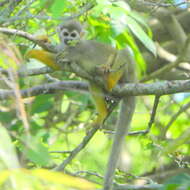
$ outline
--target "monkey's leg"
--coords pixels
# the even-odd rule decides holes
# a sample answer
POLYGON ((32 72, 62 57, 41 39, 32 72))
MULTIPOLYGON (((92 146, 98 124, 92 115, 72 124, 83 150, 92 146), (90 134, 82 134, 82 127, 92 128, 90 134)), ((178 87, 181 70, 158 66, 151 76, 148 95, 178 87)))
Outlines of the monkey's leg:
POLYGON ((114 71, 109 73, 107 76, 106 83, 106 88, 110 91, 111 91, 121 78, 123 74, 123 70, 117 70, 119 71, 115 72, 114 71))
POLYGON ((28 58, 33 58, 40 61, 41 62, 46 65, 55 70, 60 70, 60 68, 56 63, 56 55, 52 53, 48 52, 44 50, 43 50, 31 49, 33 50, 29 50, 26 54, 25 57, 28 58))
POLYGON ((101 125, 104 121, 104 120, 106 117, 108 113, 107 106, 105 99, 105 97, 102 89, 99 87, 94 83, 90 82, 89 87, 90 93, 94 101, 96 107, 97 113, 98 111, 98 116, 93 124, 96 125, 101 125))
POLYGON ((110 92, 119 81, 123 75, 124 73, 125 68, 124 65, 125 67, 125 62, 123 61, 122 56, 120 52, 117 53, 117 55, 116 53, 112 59, 112 63, 108 64, 111 66, 110 70, 111 71, 107 73, 106 87, 110 92))

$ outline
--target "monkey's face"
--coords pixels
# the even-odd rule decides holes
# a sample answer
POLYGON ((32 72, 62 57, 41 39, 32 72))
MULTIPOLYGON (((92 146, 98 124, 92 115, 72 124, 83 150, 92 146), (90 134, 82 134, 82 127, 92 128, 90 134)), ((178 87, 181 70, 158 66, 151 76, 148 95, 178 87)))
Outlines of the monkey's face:
POLYGON ((70 45, 71 45, 76 42, 79 41, 80 37, 80 35, 78 31, 76 30, 68 30, 67 28, 63 28, 60 33, 60 38, 63 40, 61 41, 65 43, 63 44, 70 45))

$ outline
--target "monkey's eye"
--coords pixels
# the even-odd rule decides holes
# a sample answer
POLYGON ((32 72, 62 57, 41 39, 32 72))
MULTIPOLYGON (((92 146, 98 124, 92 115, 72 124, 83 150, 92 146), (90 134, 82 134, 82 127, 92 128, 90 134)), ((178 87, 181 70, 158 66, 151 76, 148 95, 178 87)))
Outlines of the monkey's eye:
POLYGON ((76 32, 72 32, 71 35, 71 37, 75 38, 77 36, 76 32))
POLYGON ((66 32, 63 32, 64 37, 65 36, 69 36, 69 33, 65 31, 66 32))

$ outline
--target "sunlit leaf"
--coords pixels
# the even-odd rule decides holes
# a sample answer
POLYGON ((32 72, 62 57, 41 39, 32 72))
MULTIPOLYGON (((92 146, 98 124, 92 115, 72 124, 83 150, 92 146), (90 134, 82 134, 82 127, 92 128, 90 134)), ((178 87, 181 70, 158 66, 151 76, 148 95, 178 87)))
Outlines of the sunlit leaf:
POLYGON ((3 166, 10 169, 17 168, 21 167, 20 166, 19 163, 13 143, 12 143, 10 138, 6 129, 0 125, 0 164, 2 161, 2 166, 3 166))
POLYGON ((34 101, 32 105, 31 112, 32 114, 36 113, 45 112, 43 111, 48 111, 53 105, 53 101, 52 97, 54 96, 50 95, 39 95, 41 96, 37 96, 34 101))
POLYGON ((17 69, 20 64, 21 64, 22 60, 22 58, 18 49, 14 43, 6 36, 2 34, 0 34, 0 66, 6 69, 10 68, 17 69))
POLYGON ((66 186, 80 189, 85 190, 91 190, 95 189, 95 185, 94 184, 83 179, 67 175, 67 174, 62 173, 53 171, 49 171, 44 169, 35 169, 37 170, 33 170, 32 173, 33 175, 45 180, 47 180, 47 181, 59 184, 62 184, 66 186))
POLYGON ((11 173, 11 171, 5 170, 4 170, 0 172, 0 185, 2 185, 7 179, 10 175, 11 173))
POLYGON ((150 38, 152 38, 152 34, 153 36, 152 32, 145 19, 141 14, 140 16, 137 12, 133 11, 129 11, 131 12, 128 12, 129 16, 133 18, 134 19, 143 26, 144 26, 147 31, 147 33, 150 38))

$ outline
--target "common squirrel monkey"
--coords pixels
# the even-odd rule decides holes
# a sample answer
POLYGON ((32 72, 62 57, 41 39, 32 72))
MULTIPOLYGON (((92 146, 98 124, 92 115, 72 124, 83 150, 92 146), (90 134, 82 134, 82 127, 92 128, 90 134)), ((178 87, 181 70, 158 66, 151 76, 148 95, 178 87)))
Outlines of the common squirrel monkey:
MULTIPOLYGON (((57 56, 57 63, 61 68, 61 60, 68 60, 74 62, 82 68, 86 72, 92 76, 97 76, 101 77, 106 91, 111 91, 113 88, 124 75, 127 69, 127 62, 125 50, 121 50, 119 51, 112 47, 108 45, 92 40, 85 40, 80 38, 83 32, 81 25, 75 21, 71 21, 62 25, 58 28, 58 32, 61 44, 61 45, 65 47, 60 50, 57 56)), ((89 89, 92 96, 94 100, 98 114, 96 122, 99 126, 102 124, 108 113, 107 107, 105 99, 105 93, 102 87, 101 87, 93 81, 89 81, 89 89)))
MULTIPOLYGON (((108 45, 91 40, 85 40, 81 39, 81 35, 83 31, 81 26, 79 22, 74 21, 70 21, 65 23, 58 27, 58 33, 60 41, 60 45, 57 46, 58 54, 56 55, 50 53, 43 50, 32 50, 28 53, 27 57, 35 58, 54 69, 61 69, 66 59, 67 60, 72 63, 73 62, 80 66, 84 71, 92 76, 97 76, 103 80, 104 87, 97 84, 93 81, 89 79, 89 89, 92 96, 93 97, 98 114, 98 116, 94 124, 99 126, 103 123, 108 113, 107 105, 105 99, 105 90, 107 93, 112 90, 117 83, 121 80, 125 82, 134 82, 136 77, 135 74, 135 70, 134 61, 132 56, 128 49, 118 50, 108 45), (46 54, 45 58, 42 58, 41 55, 45 55, 46 54)), ((112 188, 114 173, 117 166, 118 156, 121 150, 123 140, 129 128, 134 111, 135 107, 135 98, 130 96, 131 97, 124 97, 121 102, 121 108, 116 131, 109 162, 105 177, 104 190, 109 190, 112 188)))

